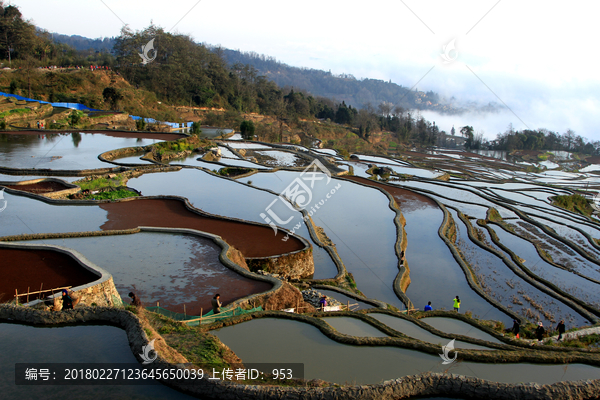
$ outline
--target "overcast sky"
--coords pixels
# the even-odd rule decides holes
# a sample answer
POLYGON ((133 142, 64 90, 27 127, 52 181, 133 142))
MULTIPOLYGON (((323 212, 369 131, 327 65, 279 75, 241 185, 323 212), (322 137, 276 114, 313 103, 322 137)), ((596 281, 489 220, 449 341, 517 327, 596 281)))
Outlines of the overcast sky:
POLYGON ((123 23, 138 31, 153 22, 167 30, 191 35, 196 41, 273 56, 287 64, 328 70, 334 73, 349 73, 355 76, 389 80, 407 87, 434 91, 448 98, 454 96, 458 101, 494 102, 508 106, 502 113, 490 115, 464 115, 460 117, 444 117, 429 113, 424 114, 429 120, 435 120, 442 129, 468 124, 492 138, 512 123, 516 129, 542 128, 563 132, 570 128, 588 139, 600 140, 600 134, 595 125, 600 107, 600 78, 598 74, 598 50, 594 44, 599 36, 598 11, 600 7, 596 2, 555 3, 540 1, 483 0, 475 1, 431 1, 401 0, 361 2, 309 0, 299 2, 280 1, 202 0, 145 1, 130 0, 13 0, 25 16, 44 29, 65 34, 76 34, 92 38, 118 36, 123 23), (445 52, 447 64, 442 56, 444 46, 454 39, 456 50, 445 52))

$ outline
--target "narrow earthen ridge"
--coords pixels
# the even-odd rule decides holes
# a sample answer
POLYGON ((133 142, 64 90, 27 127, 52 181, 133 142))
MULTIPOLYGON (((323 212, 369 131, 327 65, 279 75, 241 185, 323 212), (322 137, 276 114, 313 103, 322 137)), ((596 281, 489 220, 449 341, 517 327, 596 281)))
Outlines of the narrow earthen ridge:
POLYGON ((395 252, 398 259, 398 267, 399 271, 394 280, 393 285, 393 289, 396 295, 404 304, 408 310, 414 309, 414 305, 405 293, 410 283, 410 269, 406 257, 402 262, 401 257, 401 253, 406 251, 408 244, 405 228, 406 220, 400 208, 393 195, 384 189, 386 185, 380 184, 372 184, 368 182, 359 181, 351 178, 339 178, 347 181, 367 187, 378 190, 386 196, 389 201, 389 208, 395 212, 394 224, 396 225, 397 238, 395 246, 395 252))
POLYGON ((139 227, 137 228, 118 230, 90 231, 73 232, 55 233, 20 234, 0 237, 0 242, 11 242, 35 240, 68 238, 75 238, 99 236, 107 236, 127 234, 134 234, 141 231, 139 227))
POLYGON ((318 282, 342 282, 347 274, 347 270, 345 266, 334 245, 333 246, 323 243, 316 231, 316 225, 306 210, 301 210, 302 215, 311 237, 314 243, 326 250, 326 251, 332 259, 338 272, 334 278, 324 279, 315 279, 305 280, 313 283, 318 282))
POLYGON ((104 168, 76 170, 63 170, 43 169, 21 168, 0 167, 0 174, 24 176, 28 175, 45 176, 84 176, 122 172, 126 169, 124 167, 104 168))
MULTIPOLYGON (((509 398, 527 399, 586 400, 595 399, 600 391, 600 379, 574 382, 568 381, 549 385, 527 384, 509 384, 492 382, 454 374, 426 373, 418 375, 412 375, 374 385, 361 385, 337 387, 292 387, 243 385, 217 380, 210 380, 206 377, 191 384, 179 383, 171 381, 161 381, 166 385, 199 398, 208 399, 237 400, 241 398, 272 400, 286 398, 296 398, 320 400, 349 399, 387 400, 408 398, 418 396, 450 396, 460 398, 483 398, 502 400, 509 398)), ((125 330, 133 354, 140 361, 139 354, 144 352, 142 347, 149 343, 149 339, 139 319, 131 312, 120 309, 102 307, 84 308, 54 313, 7 305, 0 305, 0 319, 27 324, 48 326, 92 322, 98 322, 116 325, 125 330)), ((184 366, 169 363, 158 353, 158 359, 149 366, 153 369, 166 368, 184 368, 184 366)))
MULTIPOLYGON (((569 269, 564 266, 557 263, 550 257, 544 252, 539 243, 534 242, 531 238, 514 233, 522 239, 527 241, 535 247, 538 254, 544 261, 550 264, 559 269, 567 271, 580 277, 596 284, 600 285, 600 280, 595 279, 585 275, 577 271, 569 269)), ((506 230, 502 223, 497 223, 502 226, 502 228, 506 230)), ((483 221, 484 224, 488 223, 488 221, 484 220, 483 221)), ((480 224, 480 220, 478 223, 481 227, 485 225, 480 224)))
MULTIPOLYGON (((375 346, 394 347, 410 349, 437 356, 440 352, 440 345, 411 338, 395 330, 362 312, 331 312, 311 314, 301 314, 287 313, 280 311, 262 311, 251 314, 246 314, 219 321, 207 326, 206 329, 211 330, 242 323, 253 319, 268 318, 286 319, 309 324, 317 328, 327 337, 339 343, 355 346, 375 346), (336 316, 350 317, 361 319, 390 336, 387 337, 361 337, 344 334, 331 327, 322 317, 330 318, 336 316)), ((455 335, 451 337, 492 348, 494 350, 461 349, 460 360, 485 363, 519 363, 528 362, 540 364, 547 364, 580 363, 595 366, 600 366, 600 354, 587 350, 569 348, 557 350, 550 346, 548 348, 516 346, 512 343, 497 344, 464 336, 455 335)), ((420 321, 419 325, 433 333, 432 328, 420 321)), ((443 317, 451 312, 442 312, 443 317)), ((375 309, 371 312, 379 312, 384 311, 375 309)))
MULTIPOLYGON (((311 161, 315 159, 322 163, 332 174, 338 176, 342 175, 347 174, 348 171, 340 168, 336 165, 330 162, 325 155, 301 151, 292 149, 288 146, 274 143, 261 142, 257 141, 248 142, 244 141, 234 141, 237 143, 245 143, 258 144, 265 145, 274 149, 283 150, 295 154, 299 157, 311 161)), ((230 150, 235 154, 243 158, 239 152, 235 149, 231 147, 225 142, 221 142, 220 145, 222 145, 230 150)), ((298 169, 303 169, 302 167, 298 169)))

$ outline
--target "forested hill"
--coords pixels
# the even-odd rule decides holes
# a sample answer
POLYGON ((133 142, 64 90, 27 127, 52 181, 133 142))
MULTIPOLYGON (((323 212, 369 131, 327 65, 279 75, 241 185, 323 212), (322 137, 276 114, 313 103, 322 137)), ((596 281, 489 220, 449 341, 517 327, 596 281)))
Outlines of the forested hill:
POLYGON ((358 108, 363 108, 369 104, 375 107, 382 103, 388 103, 408 109, 423 109, 436 110, 443 113, 454 113, 459 111, 446 104, 441 104, 438 95, 432 91, 426 92, 417 92, 391 82, 373 79, 357 79, 351 75, 334 75, 327 71, 295 67, 279 62, 275 58, 251 52, 245 52, 220 48, 218 51, 222 52, 228 62, 232 65, 236 63, 248 64, 257 69, 259 75, 264 75, 281 87, 291 87, 307 91, 313 95, 335 99, 358 108))
MULTIPOLYGON (((237 63, 248 64, 256 68, 258 74, 266 77, 274 82, 281 88, 292 87, 298 90, 305 91, 315 96, 330 98, 351 105, 356 108, 363 108, 370 104, 374 109, 384 102, 393 107, 399 106, 406 109, 435 110, 442 113, 455 113, 461 111, 441 102, 438 95, 432 92, 409 91, 410 88, 376 79, 357 79, 351 75, 334 75, 327 71, 294 67, 280 62, 272 57, 222 48, 206 46, 222 54, 231 66, 237 63)), ((76 35, 71 36, 54 33, 53 37, 55 41, 69 45, 78 50, 83 51, 91 49, 98 51, 112 51, 116 38, 91 39, 76 35)))

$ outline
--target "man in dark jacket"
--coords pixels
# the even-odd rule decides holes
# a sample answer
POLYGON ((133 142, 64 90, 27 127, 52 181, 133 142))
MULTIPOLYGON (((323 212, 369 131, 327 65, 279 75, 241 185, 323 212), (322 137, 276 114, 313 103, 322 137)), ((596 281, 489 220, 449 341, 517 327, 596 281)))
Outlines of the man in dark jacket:
POLYGON ((566 329, 565 325, 564 320, 561 320, 557 326, 556 330, 557 329, 559 333, 558 339, 559 341, 562 339, 562 335, 564 334, 566 329))
POLYGON ((217 314, 221 312, 220 308, 222 305, 222 303, 220 301, 220 294, 216 294, 211 301, 212 308, 213 312, 213 314, 217 314))
POLYGON ((62 301, 63 303, 62 310, 73 309, 73 301, 71 297, 66 289, 63 289, 62 292, 62 301))
POLYGON ((520 327, 519 320, 518 322, 515 318, 513 321, 513 325, 512 330, 515 335, 516 338, 519 338, 520 327))
POLYGON ((141 300, 140 300, 138 296, 132 292, 130 292, 128 296, 132 299, 131 301, 131 305, 138 307, 142 306, 141 300))
POLYGON ((538 322, 538 326, 536 329, 535 333, 538 340, 540 342, 542 341, 545 331, 542 322, 538 322))

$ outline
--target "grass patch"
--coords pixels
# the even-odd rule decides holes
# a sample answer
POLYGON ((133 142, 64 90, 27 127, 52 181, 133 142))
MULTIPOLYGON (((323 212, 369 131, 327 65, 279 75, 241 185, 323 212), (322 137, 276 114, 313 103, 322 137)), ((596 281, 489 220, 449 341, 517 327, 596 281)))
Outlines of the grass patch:
POLYGON ((552 197, 552 204, 556 206, 570 211, 576 213, 581 214, 585 216, 591 216, 594 211, 589 202, 584 196, 577 194, 571 195, 560 195, 552 197))
POLYGON ((207 367, 219 369, 229 368, 231 363, 226 359, 233 356, 228 350, 216 337, 196 327, 191 327, 168 318, 157 313, 145 312, 145 314, 153 328, 163 337, 169 346, 176 350, 190 362, 200 367, 207 367))
POLYGON ((575 339, 569 340, 563 340, 559 342, 555 342, 551 341, 547 344, 557 347, 582 348, 588 348, 594 350, 600 350, 600 334, 592 334, 590 335, 582 336, 575 339))
POLYGON ((4 118, 10 115, 19 114, 24 114, 29 113, 33 110, 25 108, 24 108, 16 108, 18 109, 14 109, 2 112, 1 114, 0 112, 0 118, 4 118))
POLYGON ((549 157, 553 156, 553 154, 549 152, 545 152, 547 153, 538 154, 537 157, 537 159, 540 161, 544 161, 548 160, 549 157))
POLYGON ((490 207, 487 212, 486 219, 489 221, 495 222, 499 223, 503 221, 503 219, 499 213, 494 207, 490 207))
POLYGON ((122 174, 116 174, 116 176, 109 178, 99 178, 91 180, 86 181, 74 182, 84 190, 88 190, 92 191, 107 187, 116 187, 124 186, 127 180, 122 174))
POLYGON ((113 200, 132 197, 139 197, 138 193, 125 189, 117 189, 119 190, 108 191, 100 193, 92 194, 85 197, 85 199, 100 200, 113 200))

